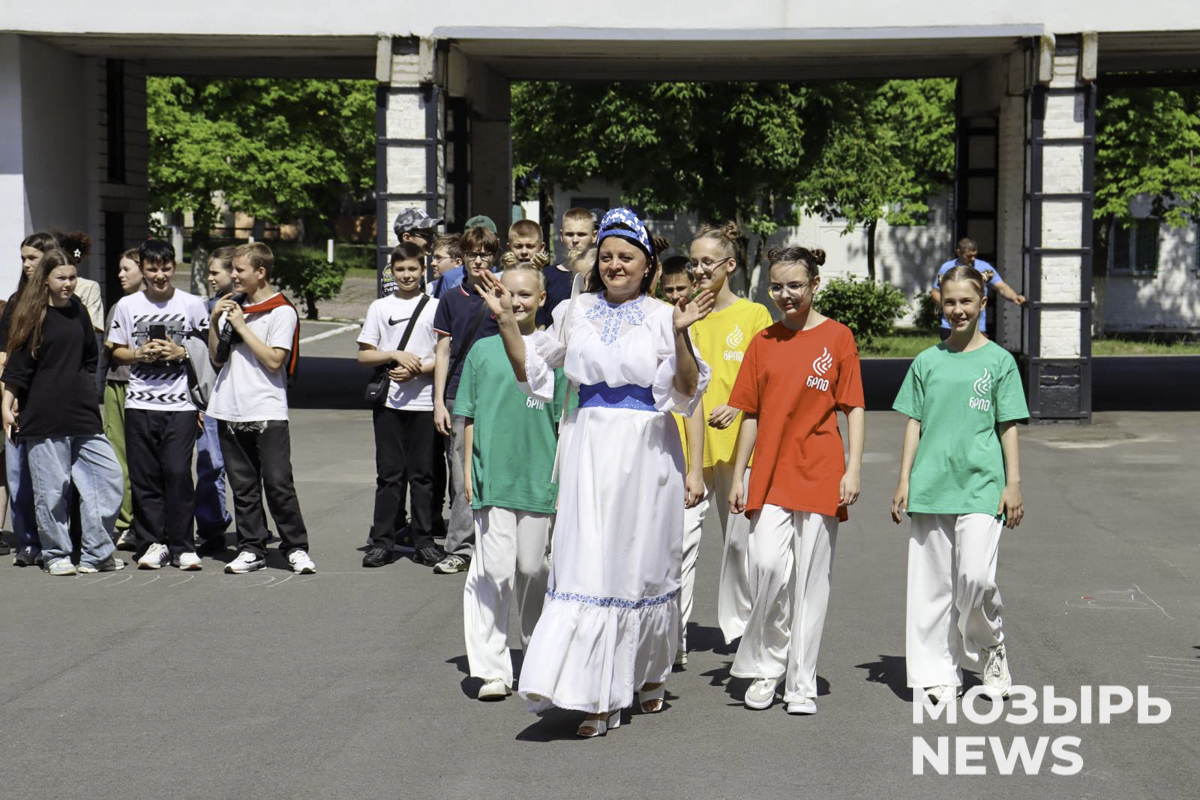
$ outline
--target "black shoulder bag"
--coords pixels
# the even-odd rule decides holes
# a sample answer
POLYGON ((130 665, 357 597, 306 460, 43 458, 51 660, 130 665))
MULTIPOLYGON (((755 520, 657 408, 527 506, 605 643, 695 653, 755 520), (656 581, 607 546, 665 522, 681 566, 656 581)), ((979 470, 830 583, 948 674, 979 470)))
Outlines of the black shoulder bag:
MULTIPOLYGON (((383 406, 389 393, 390 380, 388 373, 392 366, 386 363, 375 368, 364 392, 364 398, 367 404, 373 406, 383 406)), ((422 294, 396 349, 404 350, 413 332, 416 323, 430 299, 428 295, 422 294)))

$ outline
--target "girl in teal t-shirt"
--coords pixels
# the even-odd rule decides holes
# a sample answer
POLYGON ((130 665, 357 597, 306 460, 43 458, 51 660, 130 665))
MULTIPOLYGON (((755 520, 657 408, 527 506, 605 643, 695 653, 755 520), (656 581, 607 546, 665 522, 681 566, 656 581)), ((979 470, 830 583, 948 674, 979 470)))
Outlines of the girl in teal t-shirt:
MULTIPOLYGON (((544 402, 527 397, 520 388, 499 335, 478 340, 466 359, 453 411, 466 419, 464 438, 467 461, 464 485, 466 498, 474 510, 476 548, 464 588, 464 631, 470 675, 484 680, 477 696, 481 700, 499 700, 510 694, 514 681, 508 638, 509 609, 515 599, 522 643, 526 648, 539 617, 547 587, 549 566, 546 557, 558 491, 552 477, 557 441, 556 425, 567 384, 560 371, 556 376, 555 402, 544 402)), ((524 337, 549 336, 536 329, 536 314, 546 297, 543 272, 519 265, 506 269, 502 281, 511 294, 513 314, 524 337)))
POLYGON ((907 590, 906 657, 908 686, 925 692, 935 702, 961 693, 960 656, 984 661, 983 684, 1005 697, 1011 685, 1004 640, 1001 597, 995 581, 1002 527, 1017 528, 1024 514, 1019 475, 1017 421, 1029 417, 1021 381, 1013 355, 986 338, 977 326, 986 301, 983 277, 972 267, 958 266, 944 273, 941 284, 943 310, 952 330, 946 341, 919 354, 911 365, 893 407, 910 418, 905 431, 901 469, 891 511, 897 525, 906 511, 911 517, 907 590))

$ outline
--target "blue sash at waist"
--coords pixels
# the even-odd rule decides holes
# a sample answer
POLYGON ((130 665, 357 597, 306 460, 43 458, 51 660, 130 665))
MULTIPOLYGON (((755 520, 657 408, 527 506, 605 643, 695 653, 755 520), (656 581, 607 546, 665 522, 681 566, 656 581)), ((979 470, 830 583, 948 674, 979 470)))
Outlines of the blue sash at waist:
POLYGON ((638 385, 628 385, 613 387, 605 383, 581 384, 579 388, 579 408, 592 407, 621 408, 644 411, 656 412, 652 388, 638 385))

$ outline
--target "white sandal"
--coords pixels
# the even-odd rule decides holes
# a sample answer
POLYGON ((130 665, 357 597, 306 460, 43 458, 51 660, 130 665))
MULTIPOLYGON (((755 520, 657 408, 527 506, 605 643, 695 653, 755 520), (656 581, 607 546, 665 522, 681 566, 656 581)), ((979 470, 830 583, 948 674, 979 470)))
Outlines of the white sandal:
POLYGON ((665 682, 654 689, 640 689, 637 694, 639 707, 643 713, 649 714, 661 712, 665 701, 665 682), (658 704, 655 708, 648 710, 644 705, 655 702, 656 700, 658 704))
POLYGON ((605 735, 608 730, 614 730, 620 726, 621 722, 621 712, 619 709, 610 713, 606 719, 592 720, 594 719, 586 719, 582 722, 577 730, 577 736, 584 738, 593 738, 605 735))

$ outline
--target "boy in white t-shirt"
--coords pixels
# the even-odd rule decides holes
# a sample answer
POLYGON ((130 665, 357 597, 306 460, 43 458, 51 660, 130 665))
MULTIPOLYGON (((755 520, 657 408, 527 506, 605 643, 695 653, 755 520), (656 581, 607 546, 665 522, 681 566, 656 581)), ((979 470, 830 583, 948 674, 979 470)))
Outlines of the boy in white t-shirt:
POLYGON ((405 525, 405 492, 412 496, 409 531, 414 547, 413 561, 431 567, 443 557, 433 542, 433 464, 436 431, 433 422, 433 375, 437 337, 432 326, 438 302, 422 293, 423 249, 412 242, 402 242, 392 251, 389 270, 397 291, 370 304, 359 340, 358 363, 376 368, 389 367, 385 400, 373 408, 377 476, 373 523, 370 535, 370 548, 363 559, 363 567, 381 567, 393 561, 397 532, 405 525))
POLYGON ((229 296, 218 301, 212 313, 209 339, 210 355, 220 370, 208 406, 207 415, 218 420, 226 473, 234 498, 235 518, 240 540, 240 554, 226 566, 225 572, 238 575, 265 567, 268 535, 262 505, 263 492, 292 570, 299 574, 314 574, 317 568, 308 554, 308 538, 294 486, 290 454, 287 395, 287 377, 294 369, 297 354, 299 326, 298 312, 270 283, 274 260, 271 250, 260 242, 238 246, 233 261, 234 292, 245 294, 247 305, 243 306, 229 296), (228 323, 231 336, 224 335, 228 323))
POLYGON ((168 243, 152 239, 139 246, 139 261, 145 289, 121 298, 116 305, 106 343, 115 364, 132 366, 125 399, 126 450, 133 504, 134 527, 138 537, 138 567, 157 570, 169 562, 185 571, 201 569, 201 561, 195 552, 193 521, 195 495, 192 474, 192 454, 197 435, 198 411, 188 392, 186 337, 206 335, 208 321, 203 299, 172 286, 175 263, 174 250, 168 243))

